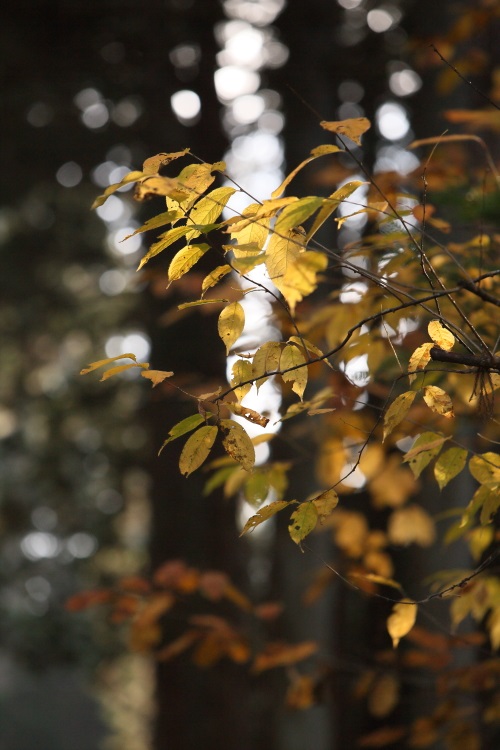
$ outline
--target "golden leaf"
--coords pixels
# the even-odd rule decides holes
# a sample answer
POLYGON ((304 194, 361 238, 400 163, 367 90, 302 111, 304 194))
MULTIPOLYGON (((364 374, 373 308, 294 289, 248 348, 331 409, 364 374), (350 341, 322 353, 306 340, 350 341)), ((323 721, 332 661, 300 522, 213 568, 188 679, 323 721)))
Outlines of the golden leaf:
POLYGON ((465 466, 468 454, 467 450, 457 447, 452 447, 440 455, 436 462, 434 469, 434 474, 439 486, 441 490, 455 477, 462 471, 465 466))
POLYGON ((321 127, 340 136, 346 136, 356 143, 357 145, 361 145, 361 135, 365 133, 371 126, 370 121, 364 117, 357 118, 353 118, 340 121, 324 121, 320 122, 321 127))
POLYGON ((432 320, 428 326, 428 332, 433 342, 442 349, 449 352, 453 347, 455 342, 455 337, 448 329, 443 326, 439 320, 432 320))
POLYGON ((399 701, 399 694, 400 684, 398 679, 392 673, 386 673, 377 678, 370 692, 368 699, 368 709, 371 715, 379 719, 385 717, 391 713, 399 701))
MULTIPOLYGON (((221 214, 229 199, 236 191, 234 187, 221 187, 215 189, 199 200, 190 213, 189 218, 189 224, 200 225, 209 225, 214 223, 221 214)), ((199 229, 193 229, 191 234, 190 232, 186 239, 190 240, 200 235, 199 229)))
POLYGON ((411 356, 408 365, 408 372, 410 385, 417 377, 414 373, 418 370, 424 369, 431 359, 430 352, 434 345, 434 343, 429 343, 427 342, 418 347, 411 356))
POLYGON ((146 159, 143 164, 143 170, 144 174, 156 174, 162 166, 166 166, 173 161, 189 153, 190 149, 186 148, 181 151, 168 153, 159 153, 146 159))
POLYGON ((292 389, 299 397, 302 401, 304 391, 306 387, 308 378, 308 370, 307 366, 300 366, 305 364, 306 360, 299 348, 293 344, 287 344, 282 351, 280 359, 280 370, 284 371, 292 367, 297 368, 287 372, 282 372, 281 376, 284 382, 292 381, 292 389))
POLYGON ((274 228, 276 233, 282 233, 299 226, 305 221, 317 210, 323 205, 323 199, 315 196, 307 196, 284 208, 280 215, 277 219, 274 228))
POLYGON ((140 375, 152 381, 153 387, 155 387, 166 379, 173 376, 175 374, 171 371, 149 370, 143 370, 140 375))
POLYGON ((228 231, 232 239, 237 240, 238 244, 232 247, 235 257, 239 257, 239 246, 255 245, 256 252, 262 250, 268 236, 270 221, 268 218, 263 218, 255 219, 256 212, 260 209, 260 204, 254 203, 244 209, 241 215, 243 219, 249 218, 253 220, 241 227, 239 224, 229 223, 228 231))
POLYGON ((403 603, 398 603, 394 605, 392 612, 387 621, 387 629, 392 640, 394 649, 398 646, 401 638, 408 634, 415 624, 417 615, 417 605, 412 603, 407 604, 403 603))
POLYGON ((181 226, 179 227, 175 227, 160 235, 160 239, 152 245, 148 251, 143 257, 140 262, 137 270, 140 270, 152 258, 156 256, 179 239, 186 235, 189 231, 189 227, 185 226, 181 226))
POLYGON ((275 501, 259 509, 259 511, 248 519, 240 535, 241 536, 247 532, 252 530, 259 525, 270 518, 283 509, 295 501, 286 501, 278 500, 280 501, 275 501))
POLYGON ((168 275, 169 283, 179 279, 189 271, 210 248, 210 245, 205 243, 197 245, 187 245, 175 254, 168 268, 168 275))
POLYGON ((257 424, 264 428, 266 427, 269 422, 269 419, 260 414, 256 411, 248 407, 242 405, 238 403, 230 403, 226 402, 226 406, 235 414, 251 422, 252 423, 257 424))
POLYGON ((405 418, 413 403, 416 393, 415 391, 408 391, 398 396, 390 406, 384 416, 384 424, 383 439, 384 441, 397 425, 405 418))
POLYGON ((252 386, 252 383, 247 383, 241 386, 237 384, 250 380, 252 377, 252 367, 251 363, 243 359, 239 359, 233 364, 230 382, 237 400, 240 402, 250 390, 252 386))
POLYGON ((237 302, 233 302, 223 309, 219 316, 218 325, 218 333, 225 345, 228 355, 233 345, 240 336, 243 330, 245 322, 245 316, 243 307, 237 302))
POLYGON ((217 266, 217 267, 205 277, 202 283, 201 291, 203 296, 208 289, 216 285, 223 277, 231 272, 231 266, 227 264, 217 266))
POLYGON ((208 456, 216 438, 218 430, 215 425, 206 425, 201 427, 192 435, 188 439, 182 450, 179 462, 179 471, 187 477, 194 471, 202 465, 208 456))
POLYGON ((338 504, 339 498, 337 494, 333 489, 329 489, 317 496, 310 501, 315 505, 318 515, 320 523, 331 514, 338 504))
POLYGON ((288 528, 291 539, 298 545, 306 536, 312 532, 316 525, 318 520, 318 510, 312 501, 307 501, 300 504, 297 509, 291 514, 290 521, 288 528))
POLYGON ((224 436, 222 440, 224 448, 229 455, 240 464, 246 471, 250 471, 253 467, 255 462, 255 450, 249 436, 242 426, 235 421, 230 419, 221 419, 219 424, 224 436))
POLYGON ((343 200, 345 200, 362 185, 367 183, 360 181, 350 181, 339 188, 326 199, 324 201, 324 205, 319 212, 313 223, 313 224, 306 237, 307 243, 337 208, 343 200))
POLYGON ((491 485, 500 484, 500 455, 492 452, 489 452, 472 457, 469 462, 469 469, 472 475, 480 484, 487 485, 491 485))
POLYGON ((267 379, 265 376, 268 373, 276 372, 279 368, 282 346, 280 342, 272 341, 268 341, 258 348, 252 360, 252 377, 255 382, 257 390, 262 386, 267 379))
POLYGON ((85 368, 80 371, 80 374, 83 375, 87 374, 101 367, 121 359, 131 359, 137 363, 137 357, 132 353, 126 353, 122 355, 118 355, 114 357, 108 358, 91 363, 85 368))
POLYGON ((436 386, 425 386, 423 390, 423 397, 425 402, 432 411, 448 419, 453 418, 454 416, 453 406, 449 395, 442 389, 436 386))
POLYGON ((322 156, 343 151, 337 145, 326 144, 315 148, 310 152, 311 156, 304 160, 286 177, 279 187, 274 190, 272 194, 272 198, 278 198, 284 191, 293 179, 304 167, 315 159, 322 156))
POLYGON ((98 196, 92 204, 91 209, 97 208, 104 204, 108 197, 123 186, 137 181, 144 177, 144 173, 139 171, 132 171, 125 176, 120 182, 111 185, 106 189, 102 195, 98 196))

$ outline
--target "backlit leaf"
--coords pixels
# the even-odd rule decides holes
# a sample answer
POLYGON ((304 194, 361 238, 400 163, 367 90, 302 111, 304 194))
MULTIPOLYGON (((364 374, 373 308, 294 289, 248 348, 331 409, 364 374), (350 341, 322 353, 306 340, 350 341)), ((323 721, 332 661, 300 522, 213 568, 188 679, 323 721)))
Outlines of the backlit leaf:
POLYGON ((233 345, 240 336, 243 330, 245 322, 245 316, 243 308, 238 302, 233 302, 223 309, 218 320, 218 333, 225 345, 228 355, 233 345))
POLYGON ((320 124, 325 130, 332 132, 340 136, 346 136, 356 143, 357 145, 361 145, 361 135, 365 133, 371 126, 370 121, 365 117, 358 117, 335 122, 321 121, 320 124))
POLYGON ((110 185, 104 192, 104 193, 96 198, 91 207, 93 209, 97 208, 104 204, 108 197, 125 185, 136 182, 144 177, 144 173, 139 171, 132 171, 125 176, 120 182, 110 185))
POLYGON ((146 368, 149 366, 145 363, 136 363, 132 364, 127 364, 121 365, 111 368, 102 374, 101 381, 105 381, 110 378, 125 371, 139 367, 146 368))
POLYGON ((272 198, 277 198, 282 194, 293 179, 305 166, 317 158, 326 155, 343 151, 337 145, 327 144, 315 148, 310 152, 311 156, 302 161, 284 180, 279 187, 274 190, 272 194, 272 198))
POLYGON ((250 390, 252 386, 251 382, 241 386, 237 384, 250 380, 252 377, 252 364, 246 360, 239 359, 233 364, 230 384, 239 403, 250 390))
MULTIPOLYGON (((291 203, 298 201, 298 197, 290 196, 288 197, 279 198, 268 200, 264 200, 261 204, 257 204, 257 208, 250 212, 247 210, 243 212, 242 218, 237 218, 229 224, 229 231, 231 235, 239 233, 255 222, 261 222, 261 220, 275 217, 278 211, 291 203)), ((245 242, 253 241, 245 238, 245 242)), ((237 237, 238 240, 242 241, 242 237, 237 237)))
POLYGON ((273 282, 285 299, 293 315, 296 304, 316 290, 318 282, 317 274, 327 268, 328 258, 324 253, 313 251, 303 251, 299 245, 290 242, 287 251, 286 271, 283 275, 273 278, 273 282))
POLYGON ((390 516, 387 533, 390 541, 394 544, 403 545, 414 543, 424 547, 430 546, 435 540, 436 535, 434 522, 430 515, 421 507, 415 504, 411 504, 397 509, 390 516))
POLYGON ((432 320, 428 326, 428 333, 435 344, 444 350, 449 351, 453 348, 455 341, 454 335, 446 328, 442 324, 439 320, 432 320))
POLYGON ((162 213, 155 216, 150 219, 132 233, 123 238, 122 242, 123 242, 136 235, 165 225, 171 223, 177 219, 182 218, 183 214, 175 210, 162 213))
POLYGON ((279 368, 282 346, 280 342, 274 341, 268 341, 257 349, 252 361, 252 377, 255 382, 257 390, 262 386, 267 378, 263 378, 266 374, 276 372, 279 368))
POLYGON ((176 253, 171 262, 168 269, 168 278, 170 283, 175 280, 177 280, 189 271, 206 252, 210 249, 210 245, 203 243, 204 244, 188 245, 176 253))
POLYGON ((244 527, 240 535, 241 536, 247 532, 253 530, 254 528, 270 518, 280 511, 295 501, 289 501, 277 500, 259 509, 257 513, 249 518, 244 527))
MULTIPOLYGON (((260 218, 258 221, 254 220, 242 227, 232 224, 228 227, 228 231, 232 239, 237 241, 238 245, 234 248, 235 256, 238 257, 237 247, 240 245, 246 245, 254 243, 258 250, 262 250, 268 235, 270 222, 269 218, 260 218)), ((257 211, 260 207, 260 204, 254 203, 245 208, 242 213, 242 218, 254 217, 257 211)))
POLYGON ((262 427, 265 428, 269 422, 269 418, 265 417, 254 410, 238 403, 226 403, 226 406, 235 414, 245 419, 254 424, 257 424, 262 427))
POLYGON ((179 468, 181 473, 186 477, 202 465, 208 456, 216 438, 218 430, 215 425, 205 425, 199 429, 189 437, 182 450, 179 462, 179 468))
POLYGON ((444 390, 436 386, 429 385, 431 386, 425 386, 423 390, 423 397, 425 402, 432 411, 448 419, 453 418, 454 416, 453 405, 450 397, 444 390))
POLYGON ((325 200, 323 205, 313 223, 312 227, 308 232, 306 237, 307 243, 319 229, 338 207, 342 201, 351 196, 359 187, 365 183, 361 181, 350 181, 340 187, 325 200))
POLYGON ((412 383, 416 378, 415 372, 424 369, 431 360, 430 352, 434 345, 434 343, 426 342, 417 348, 413 353, 410 358, 408 365, 409 382, 412 383))
POLYGON ((156 174, 162 166, 166 166, 173 161, 189 153, 190 149, 186 148, 181 151, 168 153, 159 153, 146 159, 143 164, 143 168, 144 174, 156 174))
POLYGON ((122 355, 118 355, 114 357, 108 358, 91 363, 85 368, 80 371, 80 374, 83 375, 87 374, 101 367, 121 359, 131 359, 137 363, 137 357, 132 353, 126 353, 122 355))
POLYGON ((307 658, 318 650, 318 644, 311 641, 307 641, 296 644, 272 643, 268 644, 265 650, 256 656, 252 669, 253 673, 259 673, 268 669, 283 666, 287 666, 294 664, 307 658))
POLYGON ((217 266, 217 267, 205 277, 202 283, 201 292, 202 290, 202 297, 208 289, 214 286, 225 276, 231 272, 231 267, 227 264, 217 266))
POLYGON ((160 239, 152 245, 148 251, 143 257, 140 262, 137 270, 139 270, 152 258, 156 256, 179 239, 186 235, 189 231, 189 227, 185 226, 181 226, 179 227, 175 227, 160 235, 160 239))
POLYGON ((307 366, 299 366, 306 363, 305 357, 296 345, 292 344, 287 344, 282 351, 280 361, 280 370, 286 370, 291 367, 298 368, 287 372, 282 372, 281 376, 284 382, 292 382, 292 389, 299 397, 302 401, 304 391, 306 387, 308 378, 308 370, 307 366))
POLYGON ((434 469, 434 475, 441 490, 455 477, 462 471, 465 466, 468 454, 466 450, 458 447, 452 447, 440 455, 436 462, 434 469))
POLYGON ((134 194, 134 199, 140 202, 146 201, 153 196, 171 197, 177 203, 184 201, 188 196, 179 185, 178 178, 173 178, 165 177, 158 175, 152 175, 150 176, 145 176, 137 183, 134 194))
POLYGON ((309 500, 300 504, 297 509, 291 514, 290 521, 288 528, 291 539, 297 544, 300 544, 306 536, 312 532, 316 526, 318 521, 318 511, 314 503, 309 500))
POLYGON ((243 487, 243 491, 245 499, 250 505, 257 506, 266 500, 269 493, 270 485, 269 472, 257 470, 250 474, 243 487))
POLYGON ((219 424, 224 436, 222 440, 223 445, 227 453, 240 464, 246 471, 250 471, 253 467, 255 462, 255 450, 250 438, 245 430, 240 424, 233 420, 229 419, 221 419, 219 424))
POLYGON ((211 298, 212 299, 201 299, 190 302, 179 304, 177 307, 178 310, 182 310, 191 308, 196 306, 212 304, 216 304, 227 303, 228 299, 220 298, 215 299, 211 298))
MULTIPOLYGON (((189 224, 202 225, 209 225, 214 223, 221 214, 229 199, 237 190, 231 187, 221 187, 215 189, 199 200, 190 213, 189 218, 189 224)), ((187 239, 190 240, 200 235, 200 230, 193 230, 193 232, 188 234, 187 239)))
POLYGON ((167 438, 164 442, 159 452, 160 453, 167 444, 173 440, 193 430, 204 422, 204 418, 201 414, 197 413, 186 418, 175 424, 170 430, 167 438))
POLYGON ((390 406, 384 416, 384 422, 383 439, 384 441, 393 430, 406 416, 412 405, 416 395, 416 391, 408 391, 398 396, 390 406))
POLYGON ((392 640, 394 649, 398 646, 401 638, 408 634, 415 624, 417 615, 417 605, 413 604, 408 604, 398 603, 394 605, 392 612, 387 621, 387 628, 392 640))

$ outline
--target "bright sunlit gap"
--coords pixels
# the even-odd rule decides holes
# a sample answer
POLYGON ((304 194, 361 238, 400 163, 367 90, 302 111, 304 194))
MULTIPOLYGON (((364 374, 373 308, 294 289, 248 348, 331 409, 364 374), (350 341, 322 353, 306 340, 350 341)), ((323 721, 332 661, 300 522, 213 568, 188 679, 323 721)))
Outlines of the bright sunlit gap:
POLYGON ((187 125, 192 125, 196 123, 201 110, 201 100, 197 93, 191 90, 179 90, 172 95, 170 101, 173 112, 181 123, 187 125))
POLYGON ((381 135, 388 140, 395 141, 402 139, 410 132, 410 123, 406 111, 403 106, 395 102, 387 102, 378 108, 376 114, 376 119, 377 127, 381 135))

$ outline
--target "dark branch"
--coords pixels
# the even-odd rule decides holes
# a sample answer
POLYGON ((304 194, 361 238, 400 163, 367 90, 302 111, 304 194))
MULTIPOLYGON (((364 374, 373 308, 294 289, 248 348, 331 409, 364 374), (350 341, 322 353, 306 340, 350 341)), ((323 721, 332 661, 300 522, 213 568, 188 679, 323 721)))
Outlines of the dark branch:
POLYGON ((475 355, 446 351, 438 347, 433 347, 430 351, 431 360, 448 363, 459 364, 471 367, 476 367, 483 370, 500 372, 500 357, 484 355, 475 355))

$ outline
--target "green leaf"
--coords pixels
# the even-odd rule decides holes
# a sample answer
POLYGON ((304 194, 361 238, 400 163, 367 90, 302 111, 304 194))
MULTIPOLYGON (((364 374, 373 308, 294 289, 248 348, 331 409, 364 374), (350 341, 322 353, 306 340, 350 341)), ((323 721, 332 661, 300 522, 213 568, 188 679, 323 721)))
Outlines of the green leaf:
POLYGON ((245 500, 252 505, 257 506, 264 502, 269 494, 270 482, 268 472, 264 470, 256 470, 249 476, 244 485, 243 489, 245 500))
POLYGON ((186 418, 175 424, 170 430, 167 438, 162 445, 160 449, 159 454, 168 443, 177 438, 191 431, 204 422, 204 417, 197 413, 186 418))
POLYGON ((245 316, 243 308, 238 302, 233 302, 223 309, 219 316, 218 325, 218 333, 225 345, 228 355, 233 345, 240 336, 243 330, 245 322, 245 316))
POLYGON ((203 464, 208 456, 213 445, 219 429, 214 425, 205 425, 199 429, 189 437, 182 450, 179 462, 179 468, 181 473, 187 477, 203 464))
POLYGON ((416 391, 408 391, 398 396, 390 406, 384 416, 383 442, 393 430, 406 416, 412 405, 416 395, 416 391))
POLYGON ((314 503, 309 500, 300 504, 297 509, 292 513, 288 529, 291 538, 296 544, 300 544, 306 536, 312 532, 316 526, 318 521, 318 511, 314 503))
POLYGON ((298 201, 284 208, 277 220, 274 228, 277 233, 284 232, 298 226, 308 219, 313 213, 321 207, 323 203, 323 199, 315 196, 309 196, 298 200, 298 201))
POLYGON ((286 507, 295 502, 296 501, 286 501, 278 500, 280 501, 275 501, 263 507, 254 515, 249 518, 244 527, 240 535, 240 536, 252 530, 262 523, 267 520, 286 507))
POLYGON ((189 271, 206 252, 210 249, 210 245, 205 243, 197 245, 188 245, 176 253, 169 266, 168 273, 168 278, 170 283, 179 279, 189 271))
POLYGON ((250 438, 244 428, 234 420, 228 419, 221 419, 219 424, 221 429, 224 434, 222 441, 224 448, 229 455, 240 464, 247 471, 251 471, 255 462, 255 450, 250 438))
POLYGON ((456 447, 452 447, 441 454, 436 462, 434 469, 434 474, 439 486, 441 490, 455 477, 464 469, 466 463, 468 452, 464 449, 456 447))

